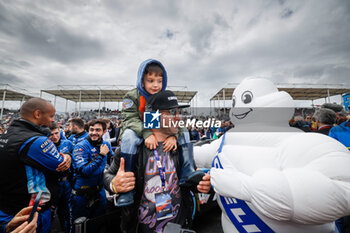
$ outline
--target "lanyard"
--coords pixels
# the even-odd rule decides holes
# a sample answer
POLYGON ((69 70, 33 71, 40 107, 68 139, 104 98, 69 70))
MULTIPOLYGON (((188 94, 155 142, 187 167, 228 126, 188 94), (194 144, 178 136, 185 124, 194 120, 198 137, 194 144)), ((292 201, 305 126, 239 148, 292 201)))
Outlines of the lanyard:
POLYGON ((163 190, 165 187, 165 166, 162 166, 159 155, 156 149, 153 150, 155 156, 156 162, 162 183, 163 190))

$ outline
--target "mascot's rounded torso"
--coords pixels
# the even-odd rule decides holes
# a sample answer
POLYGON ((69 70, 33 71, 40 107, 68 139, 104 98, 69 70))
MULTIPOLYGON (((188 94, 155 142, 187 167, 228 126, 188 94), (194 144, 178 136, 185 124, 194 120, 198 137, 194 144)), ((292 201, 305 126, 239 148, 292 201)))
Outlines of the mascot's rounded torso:
POLYGON ((222 223, 224 232, 334 232, 334 225, 333 220, 341 216, 348 206, 344 189, 341 181, 329 179, 342 178, 347 165, 341 164, 345 156, 346 161, 350 162, 346 157, 347 151, 340 143, 323 135, 316 134, 296 133, 233 133, 226 133, 224 144, 218 158, 214 158, 213 165, 227 172, 219 174, 215 168, 212 172, 214 186, 219 195, 218 200, 223 213, 222 223), (336 166, 329 167, 329 164, 337 163, 336 166), (345 154, 339 153, 340 149, 345 154))

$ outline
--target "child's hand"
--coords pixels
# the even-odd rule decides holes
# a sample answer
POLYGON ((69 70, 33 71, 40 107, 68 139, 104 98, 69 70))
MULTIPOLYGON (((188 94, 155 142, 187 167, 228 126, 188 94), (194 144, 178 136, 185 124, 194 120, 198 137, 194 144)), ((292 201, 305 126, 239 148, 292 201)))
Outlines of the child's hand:
POLYGON ((177 148, 177 141, 175 136, 171 136, 167 138, 163 143, 164 146, 163 151, 166 152, 171 151, 173 148, 174 152, 177 148))
POLYGON ((145 143, 146 147, 150 149, 151 150, 156 149, 158 145, 158 142, 155 136, 153 134, 151 135, 150 136, 146 138, 145 143))

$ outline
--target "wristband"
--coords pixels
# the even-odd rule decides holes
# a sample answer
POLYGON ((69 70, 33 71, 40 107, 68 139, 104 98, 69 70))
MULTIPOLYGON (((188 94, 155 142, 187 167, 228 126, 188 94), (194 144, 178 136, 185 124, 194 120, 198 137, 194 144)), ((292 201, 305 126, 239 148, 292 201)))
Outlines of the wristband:
POLYGON ((111 188, 112 186, 111 191, 112 189, 114 193, 117 194, 119 193, 117 192, 115 187, 113 183, 111 181, 111 188))

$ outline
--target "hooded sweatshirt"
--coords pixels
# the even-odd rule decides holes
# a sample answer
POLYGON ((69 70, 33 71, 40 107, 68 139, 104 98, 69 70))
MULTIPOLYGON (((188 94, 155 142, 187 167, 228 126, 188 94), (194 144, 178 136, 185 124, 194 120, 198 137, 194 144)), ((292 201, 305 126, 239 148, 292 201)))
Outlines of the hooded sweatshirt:
POLYGON ((162 87, 162 91, 164 91, 166 89, 167 85, 167 73, 164 67, 159 61, 152 59, 148 59, 143 62, 140 65, 137 76, 137 88, 141 95, 147 100, 150 95, 144 88, 143 85, 143 78, 145 70, 148 64, 154 63, 158 65, 162 68, 163 72, 163 78, 162 87))
POLYGON ((133 89, 126 93, 124 97, 122 113, 122 123, 121 136, 125 129, 130 129, 134 131, 139 137, 143 137, 145 139, 153 133, 149 130, 143 130, 143 113, 145 109, 146 102, 150 94, 144 89, 143 85, 143 79, 144 73, 146 68, 148 64, 154 63, 158 64, 163 70, 163 74, 162 91, 166 90, 167 84, 167 73, 163 65, 159 61, 152 59, 148 59, 140 64, 137 76, 137 88, 133 89))

